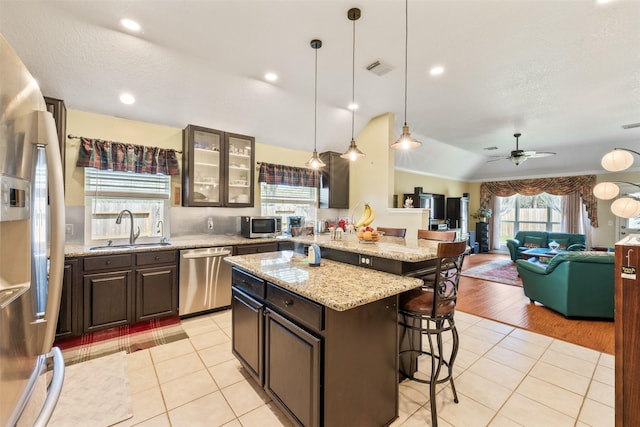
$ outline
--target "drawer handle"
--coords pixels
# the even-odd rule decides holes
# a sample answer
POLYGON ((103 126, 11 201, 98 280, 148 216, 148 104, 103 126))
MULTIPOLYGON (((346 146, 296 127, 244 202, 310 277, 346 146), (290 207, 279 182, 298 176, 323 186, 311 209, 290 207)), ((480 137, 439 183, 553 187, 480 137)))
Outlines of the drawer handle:
POLYGON ((155 261, 160 260, 160 257, 159 256, 155 256, 154 260, 157 260, 155 261))
POLYGON ((294 303, 294 301, 292 300, 285 300, 283 301, 284 305, 288 307, 293 305, 294 303))
POLYGON ((106 263, 108 265, 109 265, 113 262, 111 260, 107 260, 106 263))

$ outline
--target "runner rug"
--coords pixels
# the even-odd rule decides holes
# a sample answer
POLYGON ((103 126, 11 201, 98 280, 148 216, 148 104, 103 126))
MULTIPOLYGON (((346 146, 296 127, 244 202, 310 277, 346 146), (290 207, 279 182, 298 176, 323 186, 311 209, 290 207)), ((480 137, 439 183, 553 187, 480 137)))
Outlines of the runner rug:
POLYGON ((55 343, 62 351, 66 366, 122 351, 129 353, 180 340, 189 337, 181 327, 179 317, 175 316, 143 322, 132 325, 123 326, 86 334, 78 337, 60 340, 55 343))
POLYGON ((509 259, 500 259, 498 260, 494 260, 488 263, 473 267, 466 270, 463 269, 461 275, 464 276, 482 279, 515 286, 522 286, 521 278, 518 275, 515 263, 509 259))

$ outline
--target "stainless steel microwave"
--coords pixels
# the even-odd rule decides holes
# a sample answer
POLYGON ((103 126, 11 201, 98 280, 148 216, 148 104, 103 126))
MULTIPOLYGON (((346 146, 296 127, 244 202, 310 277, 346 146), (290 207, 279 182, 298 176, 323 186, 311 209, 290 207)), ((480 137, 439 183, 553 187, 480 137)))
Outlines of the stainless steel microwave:
POLYGON ((282 221, 280 217, 272 216, 241 216, 241 235, 246 238, 275 237, 281 235, 282 231, 282 221))

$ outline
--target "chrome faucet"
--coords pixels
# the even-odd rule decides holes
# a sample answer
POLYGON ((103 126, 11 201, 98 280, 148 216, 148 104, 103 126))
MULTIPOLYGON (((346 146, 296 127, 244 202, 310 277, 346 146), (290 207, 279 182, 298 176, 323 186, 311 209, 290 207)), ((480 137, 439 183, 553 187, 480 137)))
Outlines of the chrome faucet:
POLYGON ((133 245, 140 234, 140 227, 137 228, 137 231, 134 235, 134 220, 132 212, 130 210, 124 209, 119 214, 116 220, 116 224, 121 224, 123 214, 126 213, 129 215, 130 219, 130 232, 129 243, 133 245))

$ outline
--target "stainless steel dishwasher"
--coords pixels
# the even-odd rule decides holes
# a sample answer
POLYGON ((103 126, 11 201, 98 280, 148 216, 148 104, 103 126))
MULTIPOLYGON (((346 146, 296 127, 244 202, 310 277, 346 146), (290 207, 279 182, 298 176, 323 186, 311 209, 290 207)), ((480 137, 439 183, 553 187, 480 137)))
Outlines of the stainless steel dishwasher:
POLYGON ((179 307, 179 315, 183 316, 229 306, 231 302, 231 266, 222 259, 232 254, 232 247, 211 247, 185 250, 180 251, 179 307))

